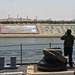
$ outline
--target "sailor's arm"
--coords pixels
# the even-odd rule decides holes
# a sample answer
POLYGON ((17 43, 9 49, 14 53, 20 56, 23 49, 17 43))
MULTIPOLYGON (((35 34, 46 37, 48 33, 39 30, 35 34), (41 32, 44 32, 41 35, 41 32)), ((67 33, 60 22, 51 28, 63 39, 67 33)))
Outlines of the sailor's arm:
POLYGON ((64 34, 61 38, 61 40, 64 40, 67 34, 64 34))

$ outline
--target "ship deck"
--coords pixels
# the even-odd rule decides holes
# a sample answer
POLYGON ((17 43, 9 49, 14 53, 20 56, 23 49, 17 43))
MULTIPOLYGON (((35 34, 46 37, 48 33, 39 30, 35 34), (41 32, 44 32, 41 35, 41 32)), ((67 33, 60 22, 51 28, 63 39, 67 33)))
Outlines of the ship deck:
POLYGON ((67 66, 68 69, 65 71, 60 71, 54 72, 56 71, 51 72, 47 72, 39 71, 37 69, 37 65, 33 64, 29 65, 26 65, 18 66, 18 68, 14 69, 8 68, 10 69, 0 69, 0 75, 17 75, 19 74, 17 73, 22 73, 18 75, 73 75, 75 74, 75 64, 73 67, 69 67, 67 66), (10 73, 11 73, 12 74, 10 74, 10 73), (61 74, 61 73, 62 73, 63 74, 61 74))

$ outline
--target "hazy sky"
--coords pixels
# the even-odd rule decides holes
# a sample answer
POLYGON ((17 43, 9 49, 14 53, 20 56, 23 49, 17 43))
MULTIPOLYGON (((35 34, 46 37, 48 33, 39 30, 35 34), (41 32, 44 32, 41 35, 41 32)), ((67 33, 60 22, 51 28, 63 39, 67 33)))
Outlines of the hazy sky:
POLYGON ((53 20, 71 20, 75 18, 75 0, 0 0, 0 18, 7 18, 10 13, 10 17, 14 17, 17 18, 17 14, 19 18, 22 17, 22 18, 26 18, 27 16, 32 19, 35 19, 37 15, 38 20, 39 19, 47 19, 51 18, 53 20))

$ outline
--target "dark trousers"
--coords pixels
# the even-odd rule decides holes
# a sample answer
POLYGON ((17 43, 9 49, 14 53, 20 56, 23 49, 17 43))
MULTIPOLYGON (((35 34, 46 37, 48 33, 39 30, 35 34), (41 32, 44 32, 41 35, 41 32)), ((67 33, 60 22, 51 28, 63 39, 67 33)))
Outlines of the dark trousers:
MULTIPOLYGON (((72 67, 73 66, 72 59, 73 48, 71 47, 72 48, 66 47, 64 47, 64 54, 65 56, 69 56, 69 65, 72 67)), ((67 64, 67 63, 66 62, 66 64, 67 64)))

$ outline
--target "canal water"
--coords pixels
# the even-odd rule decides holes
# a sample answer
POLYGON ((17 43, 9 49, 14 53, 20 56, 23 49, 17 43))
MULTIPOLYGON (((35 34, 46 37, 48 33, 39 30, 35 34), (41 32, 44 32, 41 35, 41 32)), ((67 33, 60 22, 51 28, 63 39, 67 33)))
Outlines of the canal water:
MULTIPOLYGON (((43 52, 41 51, 45 48, 49 48, 51 46, 53 48, 57 47, 61 48, 61 49, 63 53, 63 44, 64 40, 63 42, 60 38, 0 38, 0 57, 5 57, 5 62, 7 63, 11 62, 9 61, 10 59, 10 57, 15 56, 16 56, 17 60, 17 63, 20 63, 21 61, 20 62, 21 58, 21 48, 22 50, 22 60, 24 61, 21 62, 25 63, 36 63, 40 61, 43 57, 43 52)), ((73 55, 73 60, 75 60, 75 48, 72 50, 74 50, 73 55)))

